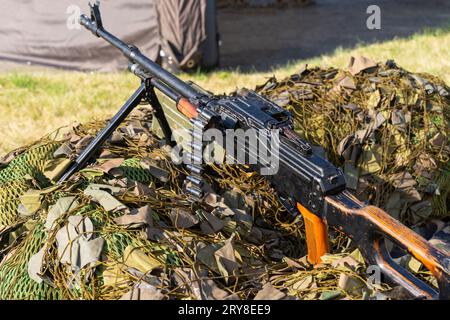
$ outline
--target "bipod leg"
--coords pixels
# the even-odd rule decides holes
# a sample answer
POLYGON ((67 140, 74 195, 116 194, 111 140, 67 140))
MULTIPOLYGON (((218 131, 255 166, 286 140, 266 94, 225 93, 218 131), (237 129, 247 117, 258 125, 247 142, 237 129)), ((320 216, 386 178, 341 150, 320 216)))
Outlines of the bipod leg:
POLYGON ((74 174, 83 168, 93 157, 98 150, 119 126, 131 112, 135 108, 139 105, 146 95, 146 87, 143 82, 135 92, 123 106, 120 110, 109 123, 96 137, 80 155, 66 173, 62 176, 58 182, 59 185, 65 182, 74 174))
POLYGON ((167 145, 174 147, 175 143, 172 139, 172 131, 166 117, 162 106, 157 96, 153 85, 150 84, 150 81, 146 81, 147 100, 154 110, 155 116, 163 132, 165 139, 167 145))

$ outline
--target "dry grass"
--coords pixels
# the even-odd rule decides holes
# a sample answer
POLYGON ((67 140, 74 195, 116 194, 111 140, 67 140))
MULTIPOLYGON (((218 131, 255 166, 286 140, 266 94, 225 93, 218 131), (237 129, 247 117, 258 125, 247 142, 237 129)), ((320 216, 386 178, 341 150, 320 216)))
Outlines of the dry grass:
MULTIPOLYGON (((0 73, 0 155, 17 147, 30 143, 47 133, 61 126, 111 116, 133 91, 139 81, 127 73, 106 74, 70 72, 48 70, 38 71, 21 71, 0 73)), ((191 79, 208 90, 218 93, 229 92, 240 87, 251 88, 264 82, 265 78, 275 75, 280 78, 290 75, 305 64, 345 68, 351 55, 361 54, 378 61, 393 59, 401 66, 411 71, 432 73, 450 83, 450 29, 431 30, 405 39, 397 39, 389 42, 367 45, 361 45, 353 49, 338 49, 333 54, 302 61, 265 73, 244 73, 237 71, 218 71, 207 74, 183 75, 182 79, 191 79)))

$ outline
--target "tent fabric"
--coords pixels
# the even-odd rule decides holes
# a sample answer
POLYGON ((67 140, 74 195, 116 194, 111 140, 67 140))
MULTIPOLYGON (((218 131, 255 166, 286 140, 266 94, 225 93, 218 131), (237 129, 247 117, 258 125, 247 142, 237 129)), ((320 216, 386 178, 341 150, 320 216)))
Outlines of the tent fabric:
MULTIPOLYGON (((0 59, 72 69, 85 70, 111 71, 126 68, 127 62, 119 51, 111 47, 105 42, 100 40, 79 25, 74 27, 71 23, 80 12, 77 7, 84 13, 89 14, 89 1, 71 0, 1 0, 0 5, 0 59)), ((104 24, 112 33, 117 35, 127 42, 136 44, 146 54, 153 59, 157 58, 159 48, 157 20, 153 0, 102 0, 101 7, 104 24)))
POLYGON ((156 0, 156 6, 160 30, 161 48, 164 53, 173 59, 172 63, 174 63, 176 68, 181 69, 190 69, 201 63, 202 55, 201 45, 206 41, 206 0, 156 0))
MULTIPOLYGON (((126 68, 127 62, 120 52, 97 38, 80 26, 73 28, 69 21, 79 14, 74 8, 79 7, 82 13, 89 14, 88 0, 1 0, 0 5, 0 59, 72 69, 83 70, 112 71, 126 68)), ((126 42, 136 45, 145 54, 155 61, 158 57, 161 45, 181 66, 193 59, 198 62, 198 51, 205 36, 204 24, 206 0, 193 1, 185 0, 101 0, 102 21, 108 30, 126 42)))

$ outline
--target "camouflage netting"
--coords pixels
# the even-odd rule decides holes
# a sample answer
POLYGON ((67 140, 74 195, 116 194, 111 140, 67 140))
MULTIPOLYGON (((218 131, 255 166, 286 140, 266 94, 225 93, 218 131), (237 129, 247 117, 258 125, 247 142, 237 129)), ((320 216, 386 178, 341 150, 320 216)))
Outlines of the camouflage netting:
POLYGON ((20 218, 17 210, 20 202, 19 197, 32 187, 33 181, 40 184, 41 187, 45 187, 49 183, 43 174, 44 168, 47 160, 51 158, 54 151, 58 148, 59 144, 52 142, 43 143, 33 146, 9 163, 7 167, 0 171, 0 228, 12 225, 20 218))
MULTIPOLYGON (((77 126, 56 142, 47 140, 9 154, 0 164, 0 299, 294 299, 381 299, 401 297, 398 289, 374 281, 366 272, 366 266, 348 238, 336 232, 332 237, 333 253, 324 257, 321 265, 314 267, 307 263, 303 223, 300 217, 294 217, 283 209, 274 191, 263 178, 239 166, 209 167, 206 173, 208 194, 204 202, 192 206, 181 189, 186 171, 169 160, 170 148, 160 146, 159 142, 149 131, 152 119, 150 107, 143 107, 134 112, 101 150, 95 162, 75 176, 70 182, 60 186, 53 186, 72 158, 79 154, 105 122, 96 122, 77 126)), ((314 69, 280 83, 272 80, 261 90, 300 115, 304 112, 308 114, 304 119, 313 118, 314 101, 333 114, 332 120, 340 123, 334 136, 321 133, 326 120, 302 120, 297 116, 297 130, 311 141, 323 143, 331 160, 341 161, 334 149, 342 139, 360 129, 344 107, 331 106, 334 100, 329 92, 333 86, 331 78, 322 76, 335 71, 314 69), (312 99, 301 98, 302 87, 311 91, 312 99), (305 132, 308 126, 317 132, 305 132)), ((406 266, 431 283, 432 279, 415 260, 401 258, 406 266)), ((425 149, 436 164, 440 169, 448 151, 443 147, 440 153, 429 145, 425 149)), ((405 121, 407 130, 421 143, 416 126, 421 121, 412 116, 410 121, 405 121)), ((448 104, 430 99, 431 104, 442 107, 442 113, 427 110, 427 115, 441 114, 443 122, 447 120, 448 104)), ((360 101, 342 88, 344 105, 360 101)), ((373 179, 382 179, 388 172, 384 166, 381 174, 372 173, 373 179)), ((363 92, 353 88, 352 93, 364 98, 363 92)), ((449 191, 440 185, 440 194, 449 191)), ((368 185, 376 191, 379 185, 368 185)), ((409 147, 413 153, 419 147, 409 147)), ((364 75, 355 78, 364 81, 364 75)))
POLYGON ((415 225, 431 218, 449 217, 448 204, 450 185, 450 146, 449 142, 450 100, 450 88, 437 78, 426 74, 414 74, 398 67, 392 60, 380 65, 362 57, 352 59, 348 70, 307 68, 279 82, 274 77, 256 90, 295 114, 295 131, 313 144, 322 147, 329 159, 344 170, 349 188, 354 190, 359 198, 382 208, 408 225, 415 225))

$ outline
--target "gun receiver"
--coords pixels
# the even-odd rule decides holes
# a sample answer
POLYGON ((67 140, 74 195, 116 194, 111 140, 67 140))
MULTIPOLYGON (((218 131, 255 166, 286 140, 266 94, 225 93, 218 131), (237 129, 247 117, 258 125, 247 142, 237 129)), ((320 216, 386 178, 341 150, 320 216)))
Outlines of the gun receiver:
MULTIPOLYGON (((315 154, 309 144, 303 141, 294 133, 291 114, 270 101, 252 91, 233 97, 218 97, 210 95, 184 82, 143 55, 136 47, 128 45, 108 32, 103 27, 98 6, 94 4, 91 8, 91 19, 82 14, 80 23, 97 36, 105 40, 123 52, 130 62, 130 71, 142 79, 143 84, 109 125, 79 158, 75 164, 59 182, 62 183, 84 166, 109 135, 114 131, 123 119, 142 99, 147 99, 155 109, 155 116, 163 130, 166 141, 171 140, 169 124, 164 108, 169 108, 160 104, 153 90, 157 89, 166 97, 173 101, 177 111, 192 121, 194 128, 199 122, 202 126, 211 122, 224 129, 250 128, 263 130, 274 129, 280 131, 279 152, 280 169, 277 174, 267 177, 281 196, 294 205, 300 212, 305 220, 309 261, 315 264, 319 263, 322 256, 329 251, 328 240, 328 226, 344 232, 357 244, 368 264, 378 265, 387 279, 402 286, 417 298, 438 299, 450 299, 450 260, 447 254, 434 246, 380 209, 363 204, 347 191, 343 173, 326 160, 315 154), (395 263, 390 257, 384 245, 385 238, 391 240, 406 250, 423 264, 436 277, 439 287, 438 292, 395 263)), ((191 166, 193 171, 200 175, 201 167, 191 166)), ((191 177, 190 182, 201 184, 201 180, 191 177)), ((237 147, 251 152, 244 143, 237 147)), ((202 192, 194 188, 193 192, 201 198, 202 192)), ((251 166, 256 170, 261 167, 261 163, 251 166)))

